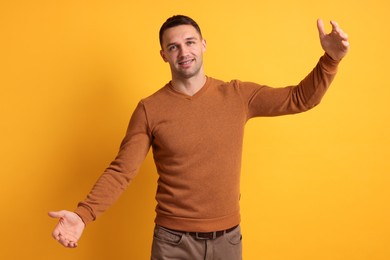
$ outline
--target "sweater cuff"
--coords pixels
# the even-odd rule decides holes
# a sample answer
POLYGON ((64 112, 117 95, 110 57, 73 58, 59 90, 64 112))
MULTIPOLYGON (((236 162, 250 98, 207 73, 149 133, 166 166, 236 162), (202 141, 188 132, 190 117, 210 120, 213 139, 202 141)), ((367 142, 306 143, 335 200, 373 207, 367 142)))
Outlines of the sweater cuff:
POLYGON ((96 218, 91 212, 90 210, 82 205, 78 205, 78 206, 74 212, 75 213, 82 219, 85 225, 86 225, 91 222, 95 220, 96 218))
POLYGON ((334 74, 337 72, 338 65, 340 62, 333 59, 329 54, 325 53, 321 58, 322 67, 329 73, 334 74))

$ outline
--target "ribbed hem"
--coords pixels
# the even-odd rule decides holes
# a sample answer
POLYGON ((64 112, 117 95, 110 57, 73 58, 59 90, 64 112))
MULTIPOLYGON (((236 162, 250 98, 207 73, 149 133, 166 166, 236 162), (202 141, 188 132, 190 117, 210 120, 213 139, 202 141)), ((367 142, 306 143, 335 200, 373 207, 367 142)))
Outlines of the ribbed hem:
POLYGON ((321 58, 322 63, 322 67, 329 73, 333 74, 337 73, 338 65, 340 62, 341 61, 337 61, 332 58, 326 52, 321 58))
POLYGON ((95 220, 96 217, 93 215, 92 215, 90 210, 82 205, 79 205, 74 212, 75 213, 80 216, 80 217, 86 225, 91 222, 95 220))
POLYGON ((211 232, 228 229, 236 225, 240 224, 240 212, 236 212, 230 215, 216 218, 208 219, 203 219, 183 218, 161 214, 157 214, 155 221, 156 224, 171 229, 189 232, 211 232))

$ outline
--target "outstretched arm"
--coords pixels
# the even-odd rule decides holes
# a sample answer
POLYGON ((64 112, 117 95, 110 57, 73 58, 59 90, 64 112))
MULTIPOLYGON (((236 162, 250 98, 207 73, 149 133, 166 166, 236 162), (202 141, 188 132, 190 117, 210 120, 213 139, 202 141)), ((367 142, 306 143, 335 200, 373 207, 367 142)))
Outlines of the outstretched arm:
POLYGON ((336 74, 338 65, 340 61, 347 53, 349 49, 348 37, 335 21, 331 21, 332 31, 327 35, 323 22, 320 18, 317 24, 321 45, 326 54, 321 57, 316 67, 297 85, 289 86, 285 88, 274 88, 246 82, 245 85, 248 87, 241 88, 245 100, 248 100, 248 118, 260 116, 277 116, 298 113, 306 111, 319 104, 336 74))
POLYGON ((321 45, 323 49, 330 57, 336 61, 340 61, 347 53, 349 49, 348 35, 340 28, 337 22, 331 20, 332 29, 330 33, 326 35, 326 33, 322 19, 318 19, 317 24, 321 45))
POLYGON ((63 210, 56 212, 49 212, 49 216, 53 218, 59 218, 59 221, 52 234, 57 241, 64 246, 69 248, 73 248, 77 247, 77 243, 83 232, 85 225, 81 218, 73 212, 63 210))

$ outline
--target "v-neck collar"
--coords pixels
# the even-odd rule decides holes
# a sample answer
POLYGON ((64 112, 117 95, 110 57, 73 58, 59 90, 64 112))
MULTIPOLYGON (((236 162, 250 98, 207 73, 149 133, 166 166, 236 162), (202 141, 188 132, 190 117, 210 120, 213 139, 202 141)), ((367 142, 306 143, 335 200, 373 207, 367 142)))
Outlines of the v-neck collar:
POLYGON ((206 76, 206 80, 203 86, 193 95, 192 96, 179 91, 174 88, 171 80, 168 84, 168 90, 172 93, 179 97, 191 100, 195 99, 203 95, 203 94, 208 88, 210 84, 210 78, 206 76))

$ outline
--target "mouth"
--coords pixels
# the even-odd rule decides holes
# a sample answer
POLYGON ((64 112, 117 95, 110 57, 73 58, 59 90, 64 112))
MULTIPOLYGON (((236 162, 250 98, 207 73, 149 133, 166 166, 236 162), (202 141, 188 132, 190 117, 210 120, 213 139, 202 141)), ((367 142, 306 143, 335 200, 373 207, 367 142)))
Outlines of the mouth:
POLYGON ((188 65, 195 61, 195 59, 187 59, 189 60, 185 60, 178 62, 179 65, 184 66, 188 65))

